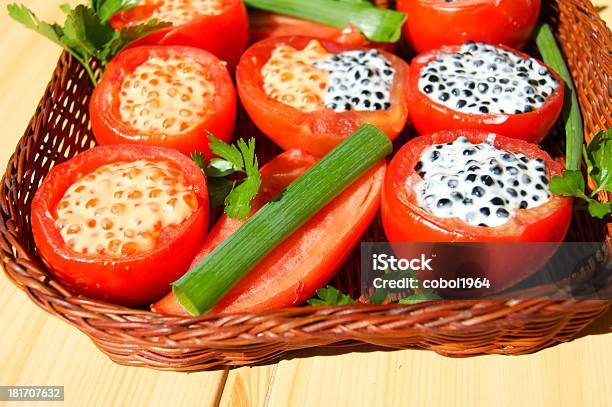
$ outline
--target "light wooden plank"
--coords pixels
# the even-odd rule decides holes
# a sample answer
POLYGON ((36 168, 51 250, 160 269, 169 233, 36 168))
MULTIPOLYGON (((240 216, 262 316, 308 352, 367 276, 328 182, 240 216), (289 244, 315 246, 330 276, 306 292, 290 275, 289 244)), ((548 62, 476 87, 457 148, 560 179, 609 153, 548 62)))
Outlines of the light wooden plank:
MULTIPOLYGON (((3 329, 0 339, 0 385, 65 385, 66 406, 133 406, 156 405, 177 406, 184 405, 217 406, 226 376, 225 371, 184 374, 123 367, 115 364, 99 351, 84 334, 38 308, 3 276, 0 279, 0 325, 3 329)), ((5 11, 8 0, 0 2, 0 29, 2 36, 0 44, 0 167, 3 171, 45 88, 60 52, 56 46, 9 20, 5 11)), ((28 0, 23 2, 46 19, 62 18, 57 6, 64 1, 28 0)), ((17 406, 25 403, 11 403, 17 406)))
POLYGON ((450 359, 425 351, 404 351, 344 354, 337 356, 321 356, 281 361, 276 372, 269 399, 269 407, 332 405, 369 405, 442 406, 494 406, 498 407, 535 406, 612 406, 612 392, 611 355, 612 335, 598 335, 584 338, 530 355, 516 357, 488 356, 465 359, 450 359))
POLYGON ((224 370, 189 374, 155 371, 142 368, 120 366, 113 363, 83 334, 56 318, 45 313, 28 300, 25 295, 2 278, 0 282, 0 326, 4 327, 0 336, 0 385, 65 385, 66 405, 75 406, 106 405, 129 406, 160 405, 175 406, 186 405, 215 406, 220 398, 226 374, 224 370))
POLYGON ((230 370, 228 376, 223 392, 220 404, 221 407, 239 407, 264 406, 269 396, 269 392, 273 387, 273 382, 277 369, 278 364, 274 363, 267 366, 247 367, 230 370))
POLYGON ((538 406, 542 405, 567 406, 612 406, 612 355, 609 351, 612 341, 612 317, 612 310, 582 333, 580 339, 529 355, 519 356, 487 356, 464 359, 451 359, 426 351, 374 351, 340 354, 330 349, 308 350, 297 353, 276 365, 231 370, 222 398, 221 406, 271 406, 353 405, 466 406, 538 406), (270 386, 264 392, 265 382, 270 386))

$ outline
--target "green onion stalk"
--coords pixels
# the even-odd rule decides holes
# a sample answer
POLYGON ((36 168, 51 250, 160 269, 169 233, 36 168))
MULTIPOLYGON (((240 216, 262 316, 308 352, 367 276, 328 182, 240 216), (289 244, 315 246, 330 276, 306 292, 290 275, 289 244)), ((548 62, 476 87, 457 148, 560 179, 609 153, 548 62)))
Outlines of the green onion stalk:
POLYGON ((356 0, 352 1, 322 0, 245 0, 245 4, 249 7, 275 13, 282 14, 331 26, 341 28, 351 24, 364 34, 367 39, 374 42, 397 42, 401 36, 401 28, 407 17, 402 13, 394 10, 378 8, 369 2, 356 0))
POLYGON ((173 283, 173 292, 177 300, 190 314, 199 315, 208 311, 244 276, 269 253, 367 171, 392 151, 392 144, 385 134, 372 125, 364 125, 291 184, 281 193, 258 211, 233 234, 180 279, 173 283))

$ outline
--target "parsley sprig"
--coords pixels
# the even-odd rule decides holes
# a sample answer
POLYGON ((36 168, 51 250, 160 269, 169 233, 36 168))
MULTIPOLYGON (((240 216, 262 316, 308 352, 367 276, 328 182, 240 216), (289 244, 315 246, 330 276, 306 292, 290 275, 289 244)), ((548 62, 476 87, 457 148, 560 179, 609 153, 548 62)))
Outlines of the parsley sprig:
MULTIPOLYGON (((366 296, 363 302, 373 305, 395 303, 412 305, 422 302, 442 299, 434 289, 419 289, 415 290, 409 295, 405 295, 404 289, 396 289, 376 288, 371 295, 366 296)), ((358 302, 331 285, 329 285, 316 291, 316 295, 306 302, 312 306, 340 306, 344 305, 357 304, 358 302)), ((418 281, 418 276, 416 272, 412 270, 393 272, 386 269, 381 277, 384 280, 396 280, 400 278, 412 278, 418 281)))
POLYGON ((409 296, 399 299, 398 303, 402 304, 406 304, 410 305, 428 301, 437 300, 443 299, 432 289, 423 289, 409 296))
POLYGON ((216 138, 209 133, 209 146, 214 154, 218 156, 207 163, 203 153, 197 152, 192 152, 192 158, 206 175, 211 203, 213 207, 225 206, 224 210, 227 215, 233 218, 244 219, 249 215, 251 202, 259 190, 261 183, 258 162, 255 152, 255 140, 251 139, 246 142, 240 138, 235 145, 230 145, 216 138), (243 178, 236 178, 236 174, 243 174, 243 178))
MULTIPOLYGON (((312 306, 339 306, 357 304, 358 302, 353 299, 348 295, 343 293, 335 287, 329 285, 316 291, 316 295, 309 299, 307 303, 312 306)), ((442 299, 433 289, 424 289, 407 296, 403 297, 396 301, 397 303, 410 305, 422 302, 442 299)), ((381 304, 384 302, 390 302, 392 301, 388 295, 377 296, 376 293, 368 299, 370 304, 381 304)))
POLYGON ((599 132, 583 149, 583 158, 587 167, 587 172, 596 185, 596 188, 589 194, 585 191, 586 183, 581 171, 565 170, 562 177, 554 176, 551 181, 550 189, 553 194, 579 198, 586 202, 589 213, 594 217, 603 218, 612 213, 612 202, 602 203, 598 202, 595 198, 596 194, 602 191, 612 192, 612 127, 606 131, 599 132))
POLYGON ((316 295, 308 300, 307 303, 312 306, 340 306, 344 305, 357 304, 357 302, 350 297, 331 285, 321 288, 316 291, 316 295))
POLYGON ((172 24, 153 19, 145 23, 126 27, 116 31, 109 22, 110 18, 117 13, 137 5, 139 0, 90 0, 87 5, 78 5, 73 8, 66 4, 60 6, 67 16, 63 25, 41 21, 29 8, 23 5, 14 3, 7 6, 9 16, 26 27, 35 31, 62 47, 76 59, 86 70, 94 85, 97 85, 99 77, 110 60, 129 44, 162 28, 170 26, 172 24), (91 64, 93 58, 101 61, 101 70, 96 73, 91 64))

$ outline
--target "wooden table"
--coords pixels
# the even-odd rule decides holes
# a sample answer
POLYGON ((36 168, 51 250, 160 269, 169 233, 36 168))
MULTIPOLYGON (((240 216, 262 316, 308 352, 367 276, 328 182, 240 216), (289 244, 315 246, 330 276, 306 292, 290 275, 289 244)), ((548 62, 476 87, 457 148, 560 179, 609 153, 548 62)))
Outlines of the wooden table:
MULTIPOLYGON (((606 334, 612 326, 612 312, 601 319, 579 339, 531 355, 516 357, 490 356, 456 360, 425 351, 379 351, 333 355, 326 352, 306 352, 292 359, 260 367, 184 374, 118 366, 97 350, 84 334, 39 309, 5 278, 0 277, 0 385, 65 385, 66 405, 77 406, 106 405, 134 406, 155 405, 234 405, 257 406, 321 405, 474 406, 612 406, 612 335, 606 334)), ((4 168, 44 89, 60 50, 48 41, 10 21, 5 12, 6 0, 1 0, 0 23, 0 167, 4 168)), ((21 0, 46 19, 62 18, 58 6, 63 0, 21 0)), ((612 5, 612 0, 596 2, 612 5)), ((610 9, 605 14, 612 17, 610 9)))

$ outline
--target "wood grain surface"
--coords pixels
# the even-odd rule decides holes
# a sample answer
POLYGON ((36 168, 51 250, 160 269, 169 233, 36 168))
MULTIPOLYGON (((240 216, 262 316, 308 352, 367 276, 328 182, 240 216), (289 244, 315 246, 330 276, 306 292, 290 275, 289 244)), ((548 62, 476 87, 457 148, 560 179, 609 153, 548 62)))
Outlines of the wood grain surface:
MULTIPOLYGON (((45 314, 3 276, 0 281, 0 385, 65 385, 65 406, 140 406, 153 405, 176 406, 188 405, 207 406, 345 406, 399 405, 404 406, 572 406, 612 406, 612 335, 607 333, 612 327, 612 312, 599 320, 578 339, 527 356, 511 357, 489 356, 458 360, 446 358, 427 351, 381 351, 363 347, 352 353, 329 350, 304 352, 265 366, 184 374, 118 366, 96 349, 86 336, 58 319, 45 314)), ((8 20, 5 10, 8 1, 0 0, 0 168, 4 168, 43 91, 60 52, 54 44, 8 20)), ((21 0, 46 19, 62 18, 58 7, 64 0, 21 0)), ((612 0, 598 0, 596 4, 609 7, 602 14, 612 22, 612 0)))

